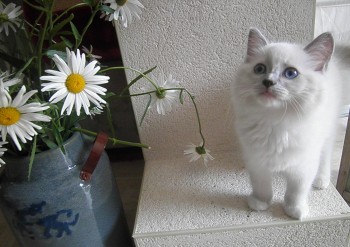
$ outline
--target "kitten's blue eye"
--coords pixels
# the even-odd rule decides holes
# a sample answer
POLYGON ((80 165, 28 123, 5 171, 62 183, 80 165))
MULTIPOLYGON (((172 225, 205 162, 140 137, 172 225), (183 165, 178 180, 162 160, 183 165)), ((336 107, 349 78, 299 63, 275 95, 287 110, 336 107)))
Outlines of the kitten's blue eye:
POLYGON ((258 63, 260 64, 255 65, 254 69, 254 73, 257 74, 265 74, 266 72, 266 66, 264 64, 258 63))
POLYGON ((286 69, 285 70, 283 73, 284 76, 288 79, 292 79, 296 78, 299 74, 299 72, 294 68, 291 67, 286 69))

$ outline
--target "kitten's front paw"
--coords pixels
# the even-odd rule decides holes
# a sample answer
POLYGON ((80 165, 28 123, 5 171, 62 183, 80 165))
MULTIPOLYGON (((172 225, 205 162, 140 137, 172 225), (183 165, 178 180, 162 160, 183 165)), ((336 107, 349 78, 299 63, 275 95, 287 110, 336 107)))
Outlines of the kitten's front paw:
POLYGON ((300 219, 302 219, 307 216, 309 212, 309 208, 307 204, 295 205, 286 205, 285 203, 284 208, 284 210, 286 214, 293 218, 300 219))
POLYGON ((255 196, 251 195, 248 198, 248 204, 251 209, 258 211, 263 211, 269 208, 270 204, 271 204, 271 200, 267 201, 262 201, 256 198, 255 196))
POLYGON ((330 179, 328 178, 316 177, 313 183, 313 187, 317 189, 326 189, 330 183, 330 179))

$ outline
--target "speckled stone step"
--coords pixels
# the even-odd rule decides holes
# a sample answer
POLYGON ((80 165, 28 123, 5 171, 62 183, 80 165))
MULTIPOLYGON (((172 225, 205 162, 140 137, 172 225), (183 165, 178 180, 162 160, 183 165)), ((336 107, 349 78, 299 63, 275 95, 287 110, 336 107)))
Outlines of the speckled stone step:
POLYGON ((348 246, 348 241, 350 226, 350 209, 332 185, 325 190, 313 190, 310 196, 310 215, 305 219, 301 221, 293 219, 285 215, 282 208, 283 195, 285 188, 284 180, 280 178, 274 179, 274 201, 270 209, 264 212, 256 212, 249 209, 245 200, 251 191, 248 181, 248 177, 239 157, 231 153, 215 154, 215 160, 211 162, 208 167, 199 164, 188 163, 188 159, 150 161, 146 163, 133 236, 138 247, 175 246, 211 247, 216 246, 220 247, 229 246, 249 247, 282 246, 302 247, 309 246, 328 246, 337 247, 348 246))

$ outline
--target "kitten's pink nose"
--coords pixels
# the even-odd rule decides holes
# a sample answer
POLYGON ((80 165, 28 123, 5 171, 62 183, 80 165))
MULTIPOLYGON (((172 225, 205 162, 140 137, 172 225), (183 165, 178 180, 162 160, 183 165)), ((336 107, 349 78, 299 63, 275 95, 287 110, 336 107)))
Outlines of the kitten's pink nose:
POLYGON ((276 84, 276 83, 271 80, 268 79, 264 79, 262 82, 263 85, 267 88, 268 88, 276 84))

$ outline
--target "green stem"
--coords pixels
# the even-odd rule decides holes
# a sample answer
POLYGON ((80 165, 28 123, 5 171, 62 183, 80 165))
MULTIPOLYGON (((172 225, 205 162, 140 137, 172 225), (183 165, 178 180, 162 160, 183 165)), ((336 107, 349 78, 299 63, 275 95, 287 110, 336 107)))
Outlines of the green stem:
POLYGON ((155 91, 150 91, 142 93, 127 95, 114 95, 109 97, 109 99, 118 98, 122 99, 123 98, 137 97, 138 96, 149 95, 149 94, 157 92, 157 90, 153 90, 155 91))
MULTIPOLYGON (((42 65, 43 49, 45 38, 45 34, 47 31, 48 25, 50 20, 53 7, 53 5, 52 3, 49 10, 45 15, 45 19, 43 28, 42 28, 39 36, 38 55, 38 75, 39 79, 42 73, 42 65)), ((37 88, 40 93, 41 93, 41 89, 40 84, 37 88)))
POLYGON ((189 95, 192 102, 195 108, 196 115, 198 123, 199 132, 203 142, 202 145, 203 149, 205 145, 205 140, 204 136, 202 132, 202 128, 200 119, 199 114, 198 108, 195 101, 193 96, 185 89, 184 89, 188 95, 189 95))
POLYGON ((112 137, 114 137, 115 139, 116 135, 115 130, 113 123, 112 115, 111 110, 108 103, 106 104, 107 116, 107 121, 109 126, 110 132, 111 130, 112 137))
MULTIPOLYGON (((118 144, 130 146, 137 147, 145 148, 149 149, 151 148, 147 145, 141 143, 137 143, 125 141, 119 140, 115 138, 108 137, 108 140, 112 142, 114 144, 112 145, 118 144)), ((87 135, 96 137, 97 135, 97 133, 86 129, 78 128, 74 128, 71 130, 76 131, 77 131, 87 135)))
POLYGON ((80 38, 76 44, 76 48, 78 48, 80 46, 87 31, 91 25, 93 21, 94 18, 99 10, 99 8, 97 4, 96 7, 90 17, 87 24, 85 25, 83 30, 80 36, 80 38))
POLYGON ((84 6, 89 6, 85 3, 80 3, 75 5, 74 5, 70 7, 63 12, 57 17, 53 20, 53 24, 54 24, 67 14, 68 14, 68 12, 76 8, 84 6))
MULTIPOLYGON (((202 127, 200 119, 199 112, 197 105, 195 101, 195 97, 185 88, 163 88, 164 91, 173 90, 183 91, 187 93, 188 94, 195 109, 196 115, 197 120, 198 124, 199 133, 202 139, 203 145, 202 143, 202 148, 204 148, 206 142, 202 131, 202 127)), ((136 94, 128 95, 116 95, 109 97, 112 98, 120 98, 131 97, 135 97, 145 95, 149 95, 152 93, 154 93, 158 91, 156 90, 152 91, 150 91, 136 94)))
POLYGON ((24 2, 34 9, 44 12, 48 12, 47 11, 45 8, 38 6, 35 5, 31 3, 27 0, 24 0, 24 2))
POLYGON ((119 66, 115 66, 117 67, 110 67, 99 71, 102 73, 112 70, 130 70, 139 74, 140 75, 141 75, 152 84, 159 93, 160 93, 160 89, 155 82, 146 75, 140 71, 129 67, 119 66))
POLYGON ((29 183, 32 169, 35 156, 37 144, 37 135, 35 135, 33 139, 33 143, 32 148, 30 154, 30 158, 28 168, 28 175, 27 177, 29 183))

